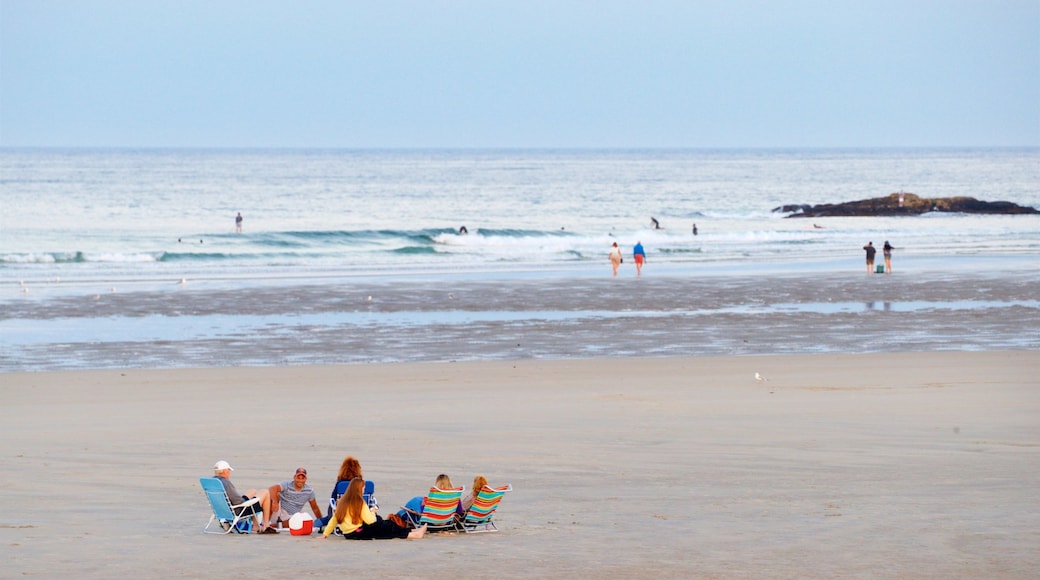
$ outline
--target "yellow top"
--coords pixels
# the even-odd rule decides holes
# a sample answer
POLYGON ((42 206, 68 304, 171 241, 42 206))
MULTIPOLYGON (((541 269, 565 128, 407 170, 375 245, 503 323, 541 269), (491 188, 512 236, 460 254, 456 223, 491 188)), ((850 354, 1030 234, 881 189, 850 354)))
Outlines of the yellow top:
MULTIPOLYGON (((345 535, 354 532, 361 524, 355 524, 348 521, 338 522, 336 520, 335 511, 324 529, 323 535, 327 537, 332 532, 334 528, 338 526, 341 532, 345 535)), ((362 504, 361 518, 362 522, 368 524, 376 523, 376 517, 367 504, 362 504)), ((349 518, 349 512, 345 517, 349 518)))

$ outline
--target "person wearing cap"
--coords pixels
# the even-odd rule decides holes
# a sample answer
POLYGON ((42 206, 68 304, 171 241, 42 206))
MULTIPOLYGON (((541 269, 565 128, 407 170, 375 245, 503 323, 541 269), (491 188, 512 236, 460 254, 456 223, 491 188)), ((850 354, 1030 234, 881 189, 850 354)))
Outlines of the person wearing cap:
POLYGON ((269 490, 269 494, 272 499, 272 512, 275 524, 280 521, 288 525, 289 520, 293 514, 303 511, 305 505, 309 503, 316 520, 321 520, 323 516, 313 489, 307 482, 307 470, 301 466, 296 471, 292 480, 287 480, 273 486, 269 490))
POLYGON ((258 506, 263 516, 264 528, 259 530, 258 533, 279 533, 274 528, 270 526, 272 510, 271 496, 268 490, 258 490, 250 489, 245 494, 241 494, 230 480, 230 472, 234 470, 226 460, 219 460, 214 465, 214 475, 222 484, 229 499, 233 502, 245 501, 257 497, 259 502, 242 509, 242 513, 256 517, 258 506))

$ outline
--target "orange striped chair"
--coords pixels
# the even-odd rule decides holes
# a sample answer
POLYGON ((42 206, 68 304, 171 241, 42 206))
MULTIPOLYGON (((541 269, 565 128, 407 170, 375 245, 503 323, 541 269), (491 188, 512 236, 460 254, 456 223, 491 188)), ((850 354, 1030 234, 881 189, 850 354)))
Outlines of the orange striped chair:
POLYGON ((450 489, 440 489, 436 487, 431 487, 424 501, 423 510, 418 522, 419 526, 426 524, 428 531, 459 531, 459 526, 456 514, 465 488, 461 487, 450 489))
POLYGON ((499 530, 492 519, 505 493, 512 491, 511 484, 502 487, 494 488, 485 485, 478 493, 469 509, 460 521, 461 530, 468 533, 487 532, 495 532, 499 530))

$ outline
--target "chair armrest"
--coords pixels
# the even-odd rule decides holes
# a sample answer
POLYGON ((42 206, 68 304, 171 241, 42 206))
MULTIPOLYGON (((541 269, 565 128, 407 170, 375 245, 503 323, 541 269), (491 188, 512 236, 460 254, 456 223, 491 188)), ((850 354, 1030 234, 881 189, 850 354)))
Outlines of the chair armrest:
POLYGON ((258 497, 253 497, 248 500, 238 504, 232 505, 231 507, 233 510, 247 507, 260 502, 258 497))

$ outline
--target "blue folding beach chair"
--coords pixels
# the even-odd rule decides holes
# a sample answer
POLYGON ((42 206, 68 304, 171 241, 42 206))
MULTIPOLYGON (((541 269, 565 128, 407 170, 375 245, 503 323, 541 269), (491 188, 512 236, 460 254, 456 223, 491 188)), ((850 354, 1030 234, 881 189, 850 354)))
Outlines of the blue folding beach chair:
POLYGON ((249 510, 249 513, 243 513, 249 507, 259 502, 259 498, 253 498, 238 504, 232 504, 226 493, 223 485, 218 478, 211 477, 200 478, 200 483, 210 503, 213 512, 209 521, 203 531, 207 533, 218 534, 226 534, 232 532, 249 534, 253 529, 253 510, 249 510), (215 521, 219 524, 220 530, 210 529, 215 521))
MULTIPOLYGON (((331 496, 329 505, 330 513, 335 510, 336 502, 346 491, 349 486, 349 481, 344 480, 337 483, 331 496)), ((363 498, 370 508, 374 510, 378 508, 378 503, 374 495, 374 482, 366 480, 363 492, 363 498)))
MULTIPOLYGON (((337 501, 346 491, 349 486, 350 480, 342 480, 337 483, 331 495, 328 514, 320 520, 321 526, 324 527, 330 521, 335 510, 337 501)), ((374 495, 374 482, 366 479, 363 494, 363 498, 367 505, 374 511, 378 509, 378 502, 374 495)), ((338 527, 333 534, 340 535, 338 527)))

